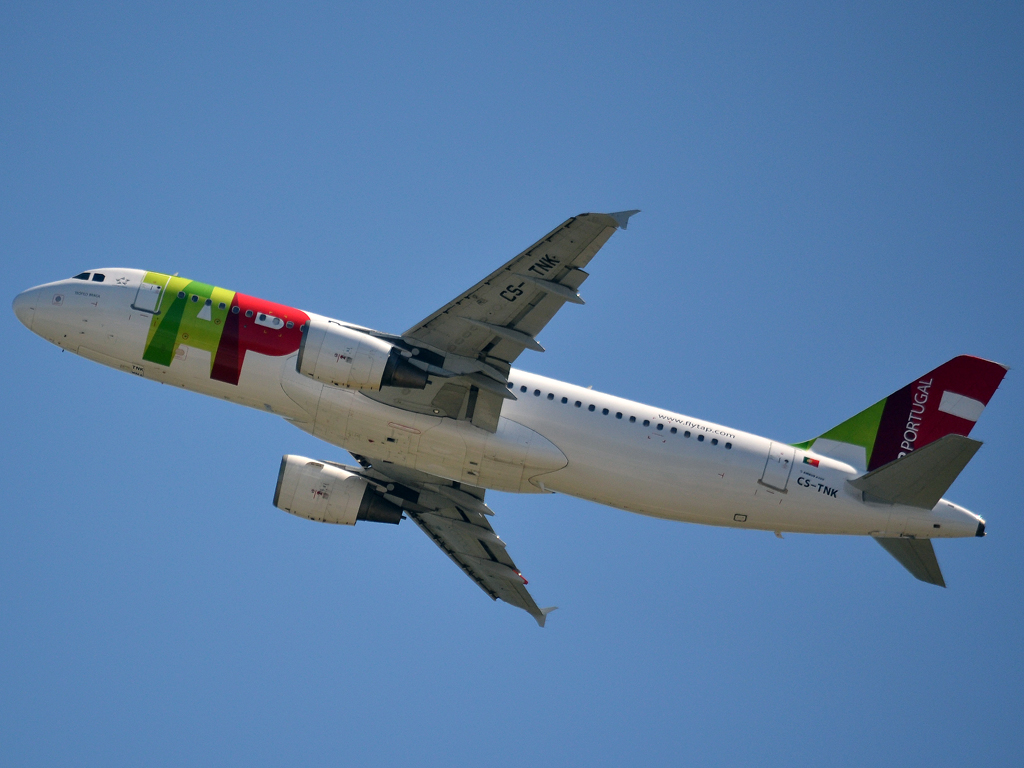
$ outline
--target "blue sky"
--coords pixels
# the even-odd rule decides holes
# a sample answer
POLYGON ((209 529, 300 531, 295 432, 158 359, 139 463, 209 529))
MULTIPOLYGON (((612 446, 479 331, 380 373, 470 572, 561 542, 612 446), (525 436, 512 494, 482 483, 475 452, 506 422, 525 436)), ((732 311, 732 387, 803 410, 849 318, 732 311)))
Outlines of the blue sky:
POLYGON ((986 443, 948 495, 987 518, 990 537, 937 544, 948 590, 917 583, 872 541, 722 530, 648 519, 569 498, 491 494, 495 523, 541 604, 561 606, 542 631, 522 612, 490 601, 412 525, 341 528, 297 520, 271 506, 280 455, 347 457, 271 416, 139 380, 61 352, 3 316, 3 513, 0 517, 0 759, 18 765, 623 765, 990 765, 1022 760, 1022 391, 1024 14, 1019 4, 560 4, 218 4, 200 9, 134 4, 6 4, 0 12, 0 233, 7 294, 95 266, 133 266, 180 274, 389 331, 406 329, 570 216, 583 211, 644 210, 593 260, 583 307, 567 306, 541 335, 546 354, 524 353, 523 368, 793 443, 817 435, 956 354, 977 354, 1013 367, 973 435, 986 443))

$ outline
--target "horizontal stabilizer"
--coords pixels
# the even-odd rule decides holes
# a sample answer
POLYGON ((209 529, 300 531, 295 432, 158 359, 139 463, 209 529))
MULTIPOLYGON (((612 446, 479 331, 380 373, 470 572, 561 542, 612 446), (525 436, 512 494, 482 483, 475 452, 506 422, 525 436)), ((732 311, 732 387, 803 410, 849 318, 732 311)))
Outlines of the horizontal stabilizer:
POLYGON ((875 538, 878 543, 916 578, 924 582, 944 587, 946 586, 930 539, 890 538, 875 538))
POLYGON ((949 434, 915 451, 892 461, 860 477, 847 481, 854 487, 864 492, 865 500, 907 505, 932 510, 983 443, 957 434, 949 434))

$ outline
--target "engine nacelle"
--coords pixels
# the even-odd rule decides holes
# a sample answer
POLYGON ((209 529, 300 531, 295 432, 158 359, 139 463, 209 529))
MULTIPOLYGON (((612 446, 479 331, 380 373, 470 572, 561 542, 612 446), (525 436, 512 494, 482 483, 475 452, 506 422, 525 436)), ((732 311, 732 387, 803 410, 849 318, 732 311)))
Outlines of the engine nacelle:
POLYGON ((296 363, 296 371, 317 381, 340 387, 367 390, 379 390, 383 385, 413 389, 424 389, 427 382, 427 373, 407 361, 396 347, 383 340, 344 326, 334 321, 311 319, 303 332, 296 363))
POLYGON ((275 506, 294 515, 316 521, 353 526, 358 520, 396 524, 402 519, 402 509, 376 493, 370 484, 355 474, 330 464, 299 456, 285 455, 282 459, 274 499, 275 506))

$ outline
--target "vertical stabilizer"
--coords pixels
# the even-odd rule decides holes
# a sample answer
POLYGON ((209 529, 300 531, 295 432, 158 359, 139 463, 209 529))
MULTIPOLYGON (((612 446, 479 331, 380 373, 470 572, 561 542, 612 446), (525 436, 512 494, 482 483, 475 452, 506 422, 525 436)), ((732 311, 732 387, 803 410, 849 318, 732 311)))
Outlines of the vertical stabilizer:
POLYGON ((947 435, 968 435, 1005 375, 1007 368, 1001 364, 966 355, 954 358, 820 436, 797 447, 845 461, 862 470, 871 471, 923 447, 947 435))

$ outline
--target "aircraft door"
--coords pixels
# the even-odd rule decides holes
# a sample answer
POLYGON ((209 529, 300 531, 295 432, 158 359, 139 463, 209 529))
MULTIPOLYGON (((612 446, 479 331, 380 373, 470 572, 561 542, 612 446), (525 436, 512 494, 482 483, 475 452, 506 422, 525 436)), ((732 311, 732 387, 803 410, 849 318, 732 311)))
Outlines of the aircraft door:
POLYGON ((768 456, 760 483, 785 493, 789 477, 791 472, 795 454, 795 449, 789 445, 771 442, 768 456))
POLYGON ((165 287, 143 282, 139 287, 136 298, 132 305, 133 308, 142 311, 152 313, 158 313, 162 297, 165 287))

